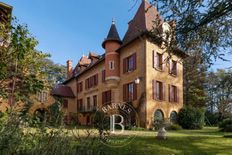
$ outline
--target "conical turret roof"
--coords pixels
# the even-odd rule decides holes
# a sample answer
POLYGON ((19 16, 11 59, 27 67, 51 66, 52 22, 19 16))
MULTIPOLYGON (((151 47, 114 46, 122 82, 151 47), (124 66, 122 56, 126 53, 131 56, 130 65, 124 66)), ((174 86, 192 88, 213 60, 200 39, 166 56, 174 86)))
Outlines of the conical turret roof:
POLYGON ((115 41, 121 44, 122 42, 119 35, 114 21, 113 20, 109 31, 107 37, 102 44, 102 47, 105 48, 105 43, 108 41, 115 41))

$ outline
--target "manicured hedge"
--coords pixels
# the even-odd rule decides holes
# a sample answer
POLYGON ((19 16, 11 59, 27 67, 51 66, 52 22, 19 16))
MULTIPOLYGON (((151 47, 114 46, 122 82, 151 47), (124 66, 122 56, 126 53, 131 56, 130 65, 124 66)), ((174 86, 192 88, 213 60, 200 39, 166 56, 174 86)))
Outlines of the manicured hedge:
POLYGON ((192 107, 191 106, 187 106, 183 108, 179 111, 178 116, 178 120, 179 124, 183 127, 181 128, 188 129, 202 129, 204 125, 205 112, 204 109, 192 107))
POLYGON ((168 124, 165 128, 165 129, 170 131, 171 130, 181 130, 182 128, 180 125, 176 124, 168 124))

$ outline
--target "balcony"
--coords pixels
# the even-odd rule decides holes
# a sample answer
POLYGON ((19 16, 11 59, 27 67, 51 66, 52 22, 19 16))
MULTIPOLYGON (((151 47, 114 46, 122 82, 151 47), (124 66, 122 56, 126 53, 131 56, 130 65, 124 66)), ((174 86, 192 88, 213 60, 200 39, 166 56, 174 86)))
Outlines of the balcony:
POLYGON ((76 110, 80 113, 84 113, 82 114, 87 113, 92 113, 96 112, 97 108, 97 107, 92 106, 90 107, 81 107, 76 110))

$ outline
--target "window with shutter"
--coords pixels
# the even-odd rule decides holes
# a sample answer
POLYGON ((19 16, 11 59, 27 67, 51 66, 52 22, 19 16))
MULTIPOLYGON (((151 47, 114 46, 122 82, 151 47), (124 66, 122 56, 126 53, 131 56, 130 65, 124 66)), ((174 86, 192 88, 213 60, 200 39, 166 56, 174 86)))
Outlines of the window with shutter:
POLYGON ((128 56, 128 72, 135 70, 134 69, 134 56, 130 56, 129 58, 128 56))
POLYGON ((83 83, 84 82, 79 82, 77 85, 77 91, 78 93, 83 91, 83 85, 82 87, 83 83))
POLYGON ((178 91, 177 87, 173 85, 169 85, 169 101, 172 102, 178 102, 178 91))
POLYGON ((128 57, 123 59, 123 73, 130 72, 136 70, 136 66, 137 60, 136 61, 137 57, 136 59, 136 53, 132 54, 132 55, 128 57))
POLYGON ((68 100, 64 99, 66 100, 63 100, 63 108, 68 108, 68 100))
POLYGON ((156 68, 156 52, 154 51, 152 51, 152 60, 153 68, 156 68))
POLYGON ((153 80, 153 99, 160 100, 164 100, 165 90, 164 84, 162 82, 153 80))
POLYGON ((94 95, 93 98, 93 105, 95 109, 97 106, 97 95, 94 95))
POLYGON ((137 99, 137 86, 133 81, 132 83, 124 84, 123 87, 123 98, 124 102, 126 102, 133 101, 137 99))
POLYGON ((171 75, 175 75, 176 77, 177 73, 177 61, 171 60, 170 61, 170 65, 169 72, 171 75))
POLYGON ((83 107, 83 99, 78 99, 77 102, 77 109, 78 111, 82 111, 83 107))
POLYGON ((102 93, 102 104, 110 104, 111 102, 111 90, 107 91, 106 91, 102 93))
POLYGON ((85 85, 86 89, 90 89, 91 88, 98 85, 98 74, 96 74, 92 76, 85 80, 85 85))
POLYGON ((163 62, 163 55, 159 53, 156 53, 156 67, 157 69, 162 70, 163 62))

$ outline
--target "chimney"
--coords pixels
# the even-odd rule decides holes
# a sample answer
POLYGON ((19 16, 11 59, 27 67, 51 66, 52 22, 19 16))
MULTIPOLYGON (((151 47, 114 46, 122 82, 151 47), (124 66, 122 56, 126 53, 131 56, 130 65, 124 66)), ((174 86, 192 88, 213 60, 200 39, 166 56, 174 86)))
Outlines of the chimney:
POLYGON ((72 62, 73 61, 69 60, 67 62, 67 78, 66 76, 67 79, 70 78, 73 68, 72 70, 72 62))

